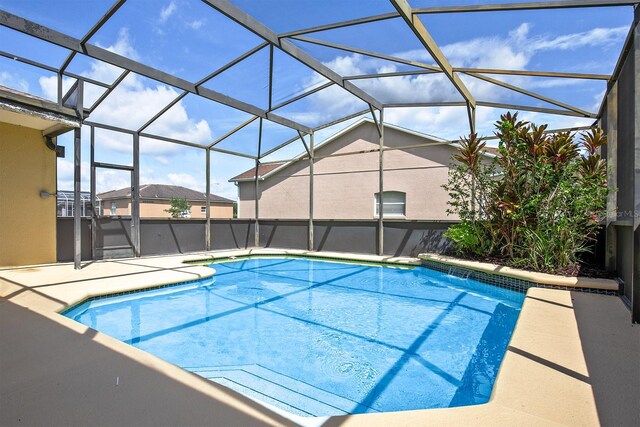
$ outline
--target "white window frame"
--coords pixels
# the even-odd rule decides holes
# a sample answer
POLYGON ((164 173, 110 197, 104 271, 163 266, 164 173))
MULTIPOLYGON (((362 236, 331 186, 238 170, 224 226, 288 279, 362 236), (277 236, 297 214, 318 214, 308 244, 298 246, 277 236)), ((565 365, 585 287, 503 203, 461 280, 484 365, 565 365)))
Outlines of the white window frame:
MULTIPOLYGON (((398 191, 383 191, 383 208, 384 218, 406 218, 406 192, 398 191), (398 213, 384 213, 384 205, 402 205, 404 208, 402 214, 398 213), (388 198, 391 193, 403 195, 404 202, 387 202, 388 198)), ((379 218, 379 207, 378 209, 379 192, 374 193, 374 197, 373 199, 374 205, 374 218, 379 218)))
POLYGON ((201 206, 200 208, 200 212, 201 214, 205 214, 206 216, 206 206, 201 206))
POLYGON ((117 205, 118 204, 114 201, 111 201, 110 208, 110 214, 112 215, 116 215, 117 205))

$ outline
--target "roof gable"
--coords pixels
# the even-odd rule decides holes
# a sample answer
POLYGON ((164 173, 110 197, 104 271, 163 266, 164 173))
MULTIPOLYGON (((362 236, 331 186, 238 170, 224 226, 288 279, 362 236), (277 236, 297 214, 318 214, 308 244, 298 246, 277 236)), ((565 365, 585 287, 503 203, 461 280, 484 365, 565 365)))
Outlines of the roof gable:
MULTIPOLYGON (((285 168, 307 157, 307 153, 303 152, 289 161, 283 162, 264 163, 259 165, 259 179, 263 180, 285 168)), ((449 146, 453 148, 457 148, 456 144, 438 137, 414 131, 390 124, 384 124, 385 129, 389 129, 411 135, 421 139, 449 146)), ((342 136, 354 131, 365 124, 374 125, 374 123, 371 119, 363 118, 329 137, 319 144, 314 147, 317 150, 324 147, 337 140, 342 136)), ((229 182, 243 182, 255 180, 255 167, 248 170, 230 179, 229 182)), ((496 154, 496 150, 490 147, 486 147, 486 154, 492 157, 496 154)))

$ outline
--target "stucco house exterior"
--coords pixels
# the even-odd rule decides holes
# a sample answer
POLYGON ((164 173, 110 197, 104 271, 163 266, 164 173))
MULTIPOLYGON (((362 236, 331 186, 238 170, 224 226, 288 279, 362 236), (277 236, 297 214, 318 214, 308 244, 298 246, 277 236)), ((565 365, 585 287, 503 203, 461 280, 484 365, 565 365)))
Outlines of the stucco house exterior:
MULTIPOLYGON (((182 186, 158 184, 146 184, 140 186, 140 218, 167 218, 171 215, 165 211, 170 207, 171 198, 185 198, 190 205, 190 213, 185 217, 194 218, 206 218, 206 194, 182 186)), ((131 215, 131 187, 119 189, 99 194, 97 195, 102 201, 102 215, 131 215)), ((234 201, 211 193, 210 198, 210 218, 234 218, 234 201)))
MULTIPOLYGON (((371 120, 363 119, 346 128, 322 142, 315 148, 314 175, 314 219, 372 219, 378 217, 379 169, 379 138, 376 126, 371 120), (355 152, 359 154, 343 155, 355 152)), ((441 186, 447 182, 451 158, 458 147, 445 140, 390 125, 384 125, 384 217, 392 219, 421 220, 435 220, 456 219, 446 214, 448 194, 441 186)), ((307 219, 309 212, 309 162, 304 153, 291 161, 260 164, 259 170, 259 217, 266 219, 307 219)), ((230 179, 238 188, 238 218, 253 218, 255 214, 255 167, 230 179)), ((484 154, 492 158, 494 151, 488 148, 484 154)))
POLYGON ((56 157, 65 155, 57 144, 56 137, 81 126, 74 110, 56 103, 0 85, 0 266, 9 266, 56 262, 56 157))

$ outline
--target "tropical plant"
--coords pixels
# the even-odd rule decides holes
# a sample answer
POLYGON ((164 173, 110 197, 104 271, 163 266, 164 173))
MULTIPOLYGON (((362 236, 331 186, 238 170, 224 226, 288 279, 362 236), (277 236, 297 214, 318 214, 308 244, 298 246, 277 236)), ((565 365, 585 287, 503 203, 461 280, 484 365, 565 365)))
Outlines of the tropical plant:
POLYGON ((459 253, 504 258, 509 264, 541 271, 553 271, 576 263, 580 254, 589 250, 589 243, 594 239, 600 226, 598 219, 606 206, 606 163, 599 155, 600 147, 606 143, 606 138, 601 129, 593 129, 582 134, 578 142, 575 134, 569 132, 547 133, 547 125, 538 126, 518 119, 518 114, 507 113, 495 124, 498 141, 498 153, 493 160, 484 155, 485 142, 475 134, 461 139, 460 146, 453 158, 456 162, 450 170, 448 183, 443 186, 450 196, 448 214, 457 214, 461 222, 449 228, 447 235, 459 253))
POLYGON ((172 218, 184 218, 190 216, 190 210, 191 206, 185 198, 170 198, 170 207, 164 211, 170 214, 172 218))

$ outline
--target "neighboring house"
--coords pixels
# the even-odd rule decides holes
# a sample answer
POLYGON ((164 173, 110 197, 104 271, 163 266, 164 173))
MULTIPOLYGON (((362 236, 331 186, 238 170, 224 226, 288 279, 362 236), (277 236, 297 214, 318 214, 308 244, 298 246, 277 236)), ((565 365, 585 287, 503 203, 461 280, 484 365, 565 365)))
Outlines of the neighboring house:
MULTIPOLYGON (((318 145, 315 150, 314 175, 314 219, 372 219, 378 217, 379 205, 379 136, 375 125, 371 120, 363 119, 344 129, 318 145), (358 152, 361 154, 341 155, 350 152, 358 152)), ((453 219, 446 214, 448 194, 441 186, 447 182, 451 156, 457 150, 457 146, 441 139, 390 125, 384 125, 384 216, 391 219, 424 220, 436 220, 453 219), (434 144, 430 146, 407 148, 419 144, 434 144)), ((298 219, 309 218, 309 162, 304 154, 289 162, 266 163, 259 166, 259 217, 267 219, 298 219)), ((255 214, 255 167, 229 180, 237 184, 239 199, 238 218, 253 218, 255 214)), ((494 157, 489 151, 487 157, 494 157)))
MULTIPOLYGON (((140 218, 167 218, 171 215, 166 211, 170 206, 171 198, 186 198, 191 207, 190 212, 186 217, 193 218, 206 218, 206 194, 188 188, 172 185, 152 184, 140 185, 140 218)), ((98 194, 98 196, 102 201, 102 215, 131 215, 131 187, 121 189, 98 194)), ((216 195, 210 194, 210 218, 233 218, 235 201, 216 195)))

